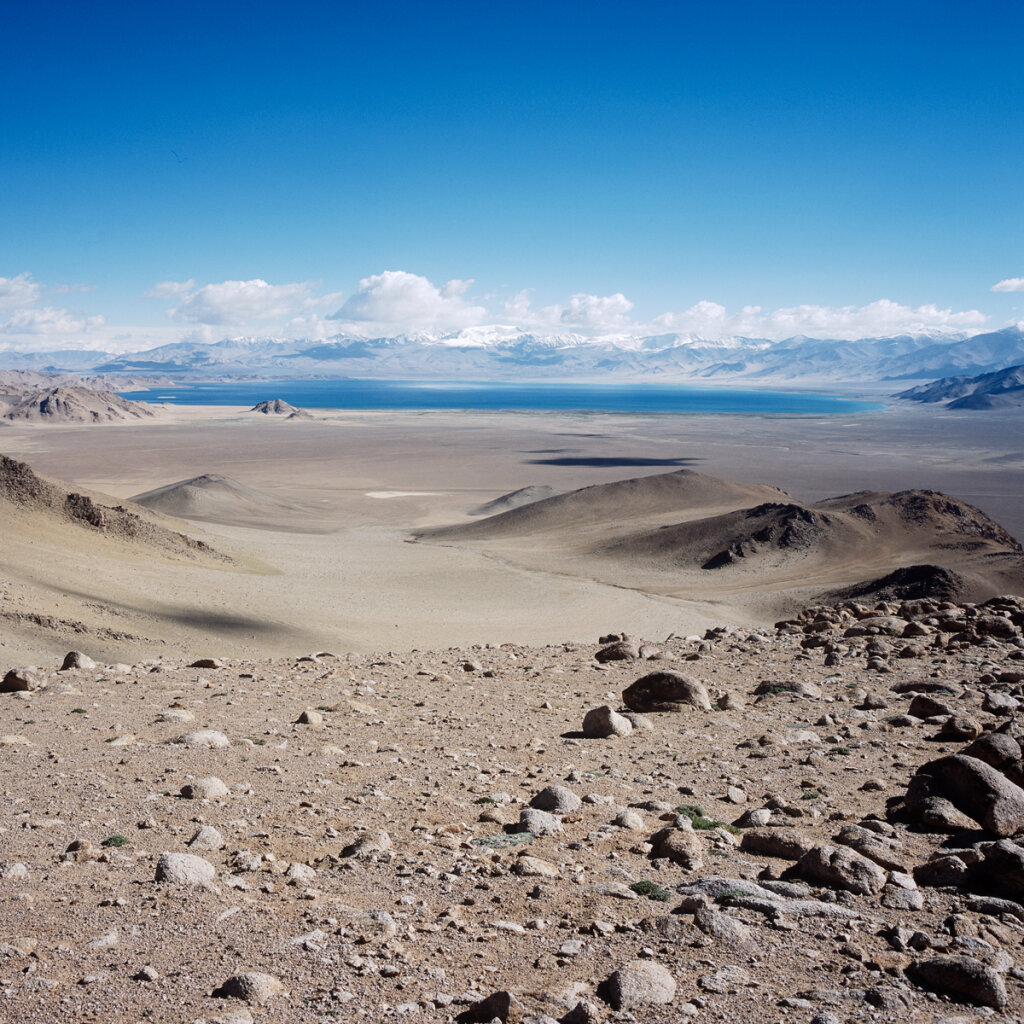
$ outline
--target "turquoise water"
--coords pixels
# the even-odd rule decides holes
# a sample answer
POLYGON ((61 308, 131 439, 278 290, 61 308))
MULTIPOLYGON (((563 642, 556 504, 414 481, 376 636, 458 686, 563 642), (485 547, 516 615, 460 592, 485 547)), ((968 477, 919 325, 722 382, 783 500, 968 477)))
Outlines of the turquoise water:
POLYGON ((848 400, 819 394, 740 390, 673 384, 637 382, 609 384, 574 382, 463 382, 361 379, 204 383, 121 393, 125 398, 185 405, 252 406, 263 400, 280 398, 300 408, 319 409, 396 410, 589 411, 636 413, 773 414, 797 415, 846 414, 876 410, 884 407, 877 403, 848 400))

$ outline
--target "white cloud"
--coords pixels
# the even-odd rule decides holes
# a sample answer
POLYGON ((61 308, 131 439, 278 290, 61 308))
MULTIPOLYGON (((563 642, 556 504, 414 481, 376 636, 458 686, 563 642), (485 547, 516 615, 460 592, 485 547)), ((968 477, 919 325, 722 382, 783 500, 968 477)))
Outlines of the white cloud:
POLYGON ((561 323, 588 328, 605 329, 619 328, 628 325, 628 314, 635 304, 620 293, 608 296, 600 296, 582 293, 572 295, 567 306, 562 309, 559 319, 561 323))
POLYGON ((798 335, 845 340, 896 335, 905 333, 948 332, 981 328, 988 318, 978 310, 956 312, 929 304, 913 308, 883 298, 864 306, 831 307, 807 304, 766 312, 755 306, 748 306, 731 315, 720 304, 703 301, 680 313, 667 313, 655 318, 652 324, 659 329, 677 331, 711 339, 734 335, 780 340, 798 335))
POLYGON ((1024 277, 1004 279, 1000 281, 991 287, 991 292, 1024 292, 1024 277))
POLYGON ((555 304, 535 310, 530 306, 530 289, 523 289, 502 304, 504 315, 522 329, 563 329, 568 326, 581 333, 590 334, 620 331, 630 326, 629 314, 635 304, 621 293, 605 296, 582 293, 574 294, 565 305, 555 304))
POLYGON ((165 281, 159 283, 144 293, 144 298, 163 299, 173 298, 187 293, 193 289, 195 285, 195 279, 190 279, 185 282, 165 281))
MULTIPOLYGON (((188 289, 187 283, 176 293, 181 295, 181 301, 167 312, 172 319, 180 322, 213 325, 242 325, 257 321, 281 320, 320 302, 313 294, 313 286, 308 282, 272 285, 260 278, 244 281, 227 281, 205 285, 194 292, 188 289)), ((178 288, 177 282, 164 282, 153 290, 172 288, 178 288)))
POLYGON ((78 334, 104 326, 105 318, 101 316, 78 317, 67 310, 44 307, 19 310, 0 326, 0 333, 15 335, 57 335, 78 334))
POLYGON ((403 271, 386 271, 360 280, 357 290, 329 319, 386 329, 408 330, 429 328, 456 329, 479 324, 487 313, 485 307, 468 304, 464 297, 473 281, 455 279, 439 288, 425 277, 403 271))
POLYGON ((14 277, 0 277, 0 308, 13 308, 30 305, 37 301, 42 291, 41 285, 33 280, 29 273, 22 273, 14 277))

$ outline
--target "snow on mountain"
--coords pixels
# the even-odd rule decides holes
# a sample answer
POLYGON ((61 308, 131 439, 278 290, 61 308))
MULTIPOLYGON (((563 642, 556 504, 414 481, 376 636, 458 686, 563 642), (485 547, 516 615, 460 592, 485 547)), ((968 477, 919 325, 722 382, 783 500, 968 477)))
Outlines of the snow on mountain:
POLYGON ((507 325, 489 325, 444 332, 418 332, 385 337, 339 335, 325 340, 236 337, 209 343, 184 341, 117 355, 96 352, 0 353, 0 367, 112 374, 159 375, 174 379, 326 377, 342 376, 470 379, 606 377, 780 383, 873 383, 885 380, 929 380, 943 376, 982 374, 1024 362, 1024 333, 1018 325, 983 334, 913 334, 856 340, 798 337, 778 341, 741 337, 710 339, 683 333, 648 334, 621 332, 595 337, 573 332, 542 334, 507 325))

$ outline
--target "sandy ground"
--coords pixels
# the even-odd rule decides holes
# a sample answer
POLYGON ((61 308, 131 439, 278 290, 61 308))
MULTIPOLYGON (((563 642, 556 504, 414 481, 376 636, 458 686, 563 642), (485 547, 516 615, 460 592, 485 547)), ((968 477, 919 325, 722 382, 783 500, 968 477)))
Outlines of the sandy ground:
MULTIPOLYGON (((628 630, 656 637, 689 633, 723 622, 759 623, 756 610, 701 596, 669 595, 631 580, 629 587, 598 581, 584 564, 547 571, 465 548, 408 543, 413 528, 463 521, 471 508, 522 486, 544 483, 563 490, 684 467, 745 483, 771 483, 806 501, 856 490, 936 489, 975 504, 1020 538, 1024 530, 1024 416, 1004 413, 953 414, 916 407, 850 417, 633 416, 604 414, 343 412, 290 423, 246 414, 237 408, 175 408, 157 422, 84 426, 11 426, 0 430, 0 450, 51 477, 121 499, 205 472, 222 474, 274 497, 309 508, 288 530, 203 522, 189 531, 239 559, 245 570, 181 566, 142 558, 118 562, 47 547, 46 537, 34 537, 19 553, 7 545, 9 600, 44 602, 35 610, 90 624, 103 608, 124 620, 133 654, 189 654, 214 634, 236 655, 285 655, 326 643, 349 651, 404 650, 483 642, 543 643, 583 638, 602 631, 628 630)), ((5 634, 8 655, 31 655, 39 646, 38 629, 5 634)), ((108 657, 127 656, 110 637, 100 645, 108 657)), ((60 653, 67 640, 56 638, 39 652, 60 653)), ((778 610, 771 606, 760 617, 767 622, 778 610)))

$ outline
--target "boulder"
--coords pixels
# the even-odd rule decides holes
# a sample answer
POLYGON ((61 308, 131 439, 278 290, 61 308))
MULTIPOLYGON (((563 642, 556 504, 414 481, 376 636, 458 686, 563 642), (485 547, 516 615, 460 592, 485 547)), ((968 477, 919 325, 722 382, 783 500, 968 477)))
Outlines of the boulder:
POLYGON ((915 777, 925 777, 930 780, 929 791, 945 798, 959 811, 978 822, 982 827, 1000 837, 1011 836, 1024 826, 1024 790, 1012 782, 988 764, 974 757, 960 754, 944 757, 922 766, 915 777))
POLYGON ((580 810, 582 806, 582 799, 568 788, 558 785, 553 785, 547 787, 536 794, 530 802, 531 807, 558 815, 572 814, 580 810))
POLYGON ((275 976, 262 972, 244 972, 230 977, 211 995, 216 998, 237 998, 249 1004, 262 1004, 284 991, 281 983, 275 976))
POLYGON ((217 874, 213 864, 201 857, 191 854, 168 852, 159 857, 154 880, 189 886, 203 886, 212 882, 217 874))
POLYGON ((606 705, 589 710, 583 718, 582 731, 587 738, 608 738, 629 735, 633 729, 632 722, 606 705))
POLYGON ((662 1005, 670 1003, 676 995, 676 983, 670 972, 664 966, 649 960, 633 960, 612 973, 600 988, 599 993, 615 1010, 626 1010, 647 1005, 662 1005))
POLYGON ((71 651, 65 657, 61 666, 61 671, 77 670, 92 670, 96 668, 96 662, 92 659, 83 653, 78 651, 71 651))
POLYGON ((796 873, 809 882, 868 896, 881 891, 886 881, 886 873, 878 865, 850 848, 842 846, 822 845, 813 848, 801 857, 796 866, 796 873))
POLYGON ((629 709, 639 712, 679 712, 688 707, 694 707, 704 711, 710 711, 712 706, 708 692, 702 683, 690 677, 671 671, 664 671, 648 674, 635 681, 623 692, 623 701, 629 709))
POLYGON ((928 990, 949 996, 955 1000, 989 1007, 1002 1011, 1007 1001, 1006 985, 998 973, 978 961, 966 956, 941 956, 913 963, 906 970, 908 977, 917 984, 928 990))
POLYGON ((667 827, 654 834, 649 841, 652 848, 652 858, 666 858, 688 870, 698 870, 703 864, 703 845, 693 829, 667 827))

